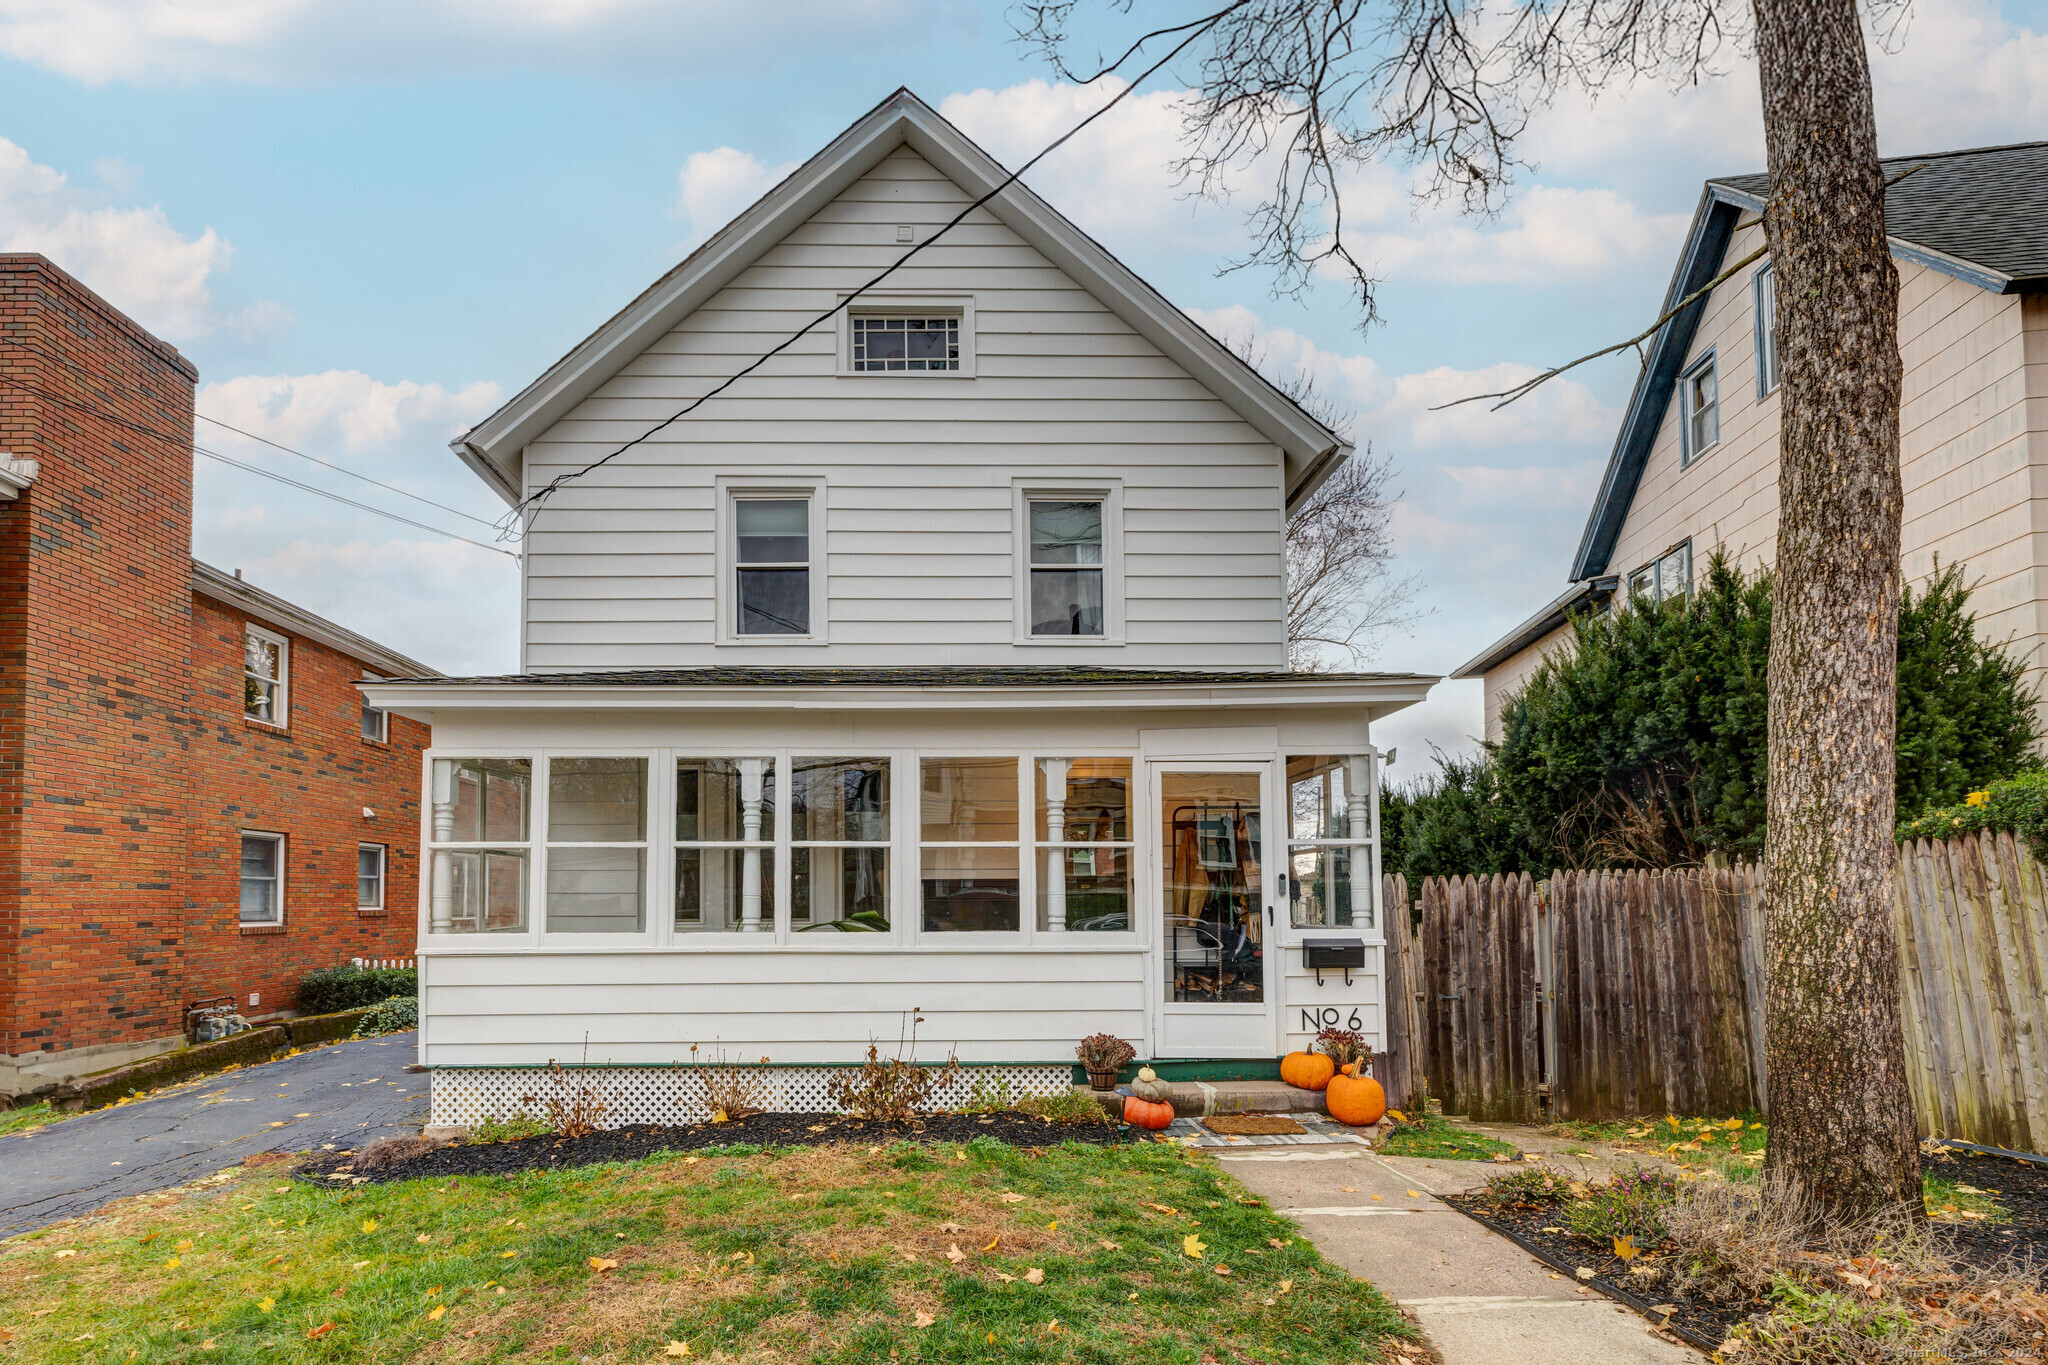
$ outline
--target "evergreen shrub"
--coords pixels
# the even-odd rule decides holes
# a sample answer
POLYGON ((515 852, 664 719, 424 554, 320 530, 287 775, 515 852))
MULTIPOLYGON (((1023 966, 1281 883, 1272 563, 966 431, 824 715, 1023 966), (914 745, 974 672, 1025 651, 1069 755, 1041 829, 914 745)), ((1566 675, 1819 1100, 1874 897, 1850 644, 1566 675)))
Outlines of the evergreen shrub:
POLYGON ((323 1014, 375 1005, 395 996, 418 994, 417 971, 411 968, 360 968, 351 964, 316 971, 303 978, 299 987, 297 1008, 303 1014, 323 1014))

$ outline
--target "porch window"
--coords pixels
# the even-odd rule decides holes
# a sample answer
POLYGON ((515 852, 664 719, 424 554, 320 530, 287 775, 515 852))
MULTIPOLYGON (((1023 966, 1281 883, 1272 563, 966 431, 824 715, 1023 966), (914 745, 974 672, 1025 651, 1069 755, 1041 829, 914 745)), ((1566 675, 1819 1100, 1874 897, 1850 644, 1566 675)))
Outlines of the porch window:
POLYGON ((810 507, 808 497, 734 499, 737 628, 738 635, 803 636, 811 634, 811 594, 810 507))
POLYGON ((546 876, 546 928, 549 933, 638 933, 645 928, 643 887, 646 846, 647 759, 646 758, 553 758, 549 764, 546 876))
POLYGON ((1372 932, 1377 929, 1372 861, 1372 776, 1369 756, 1289 756, 1287 763, 1290 832, 1287 889, 1292 924, 1298 928, 1349 928, 1372 932))
POLYGON ((287 724, 288 712, 289 642, 287 638, 248 624, 245 628, 244 697, 245 719, 281 728, 287 724))
POLYGON ((526 931, 532 760, 525 758, 439 759, 434 761, 432 795, 432 874, 430 886, 430 932, 440 934, 473 933, 517 933, 526 931))
POLYGON ((674 927, 678 933, 771 931, 774 926, 775 759, 766 757, 743 758, 681 758, 676 765, 675 882, 674 927))
POLYGON ((1040 758, 1035 765, 1037 808, 1035 829, 1038 885, 1037 926, 1045 932, 1120 932, 1132 929, 1130 909, 1132 844, 1130 822, 1131 759, 1040 758))
POLYGON ((276 925, 282 923, 282 897, 284 837, 280 834, 244 832, 240 840, 240 897, 239 922, 243 925, 276 925))
POLYGON ((920 835, 922 929, 926 932, 1017 931, 1020 927, 1019 761, 1015 758, 925 758, 921 760, 920 835))
POLYGON ((1037 636, 1100 636, 1104 634, 1104 504, 1098 500, 1032 500, 1029 504, 1029 604, 1032 635, 1037 636))
POLYGON ((791 757, 791 926, 793 930, 856 933, 889 931, 890 764, 886 758, 791 757))

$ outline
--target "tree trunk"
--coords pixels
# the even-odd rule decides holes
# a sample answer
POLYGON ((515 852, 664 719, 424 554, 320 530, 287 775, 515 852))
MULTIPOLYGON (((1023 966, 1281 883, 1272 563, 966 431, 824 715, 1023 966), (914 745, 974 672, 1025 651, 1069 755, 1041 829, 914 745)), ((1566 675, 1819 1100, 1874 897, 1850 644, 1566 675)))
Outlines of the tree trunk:
POLYGON ((1769 1143, 1766 1170, 1788 1177, 1828 1212, 1847 1217, 1898 1204, 1920 1209, 1918 1151, 1905 1064, 1894 919, 1896 660, 1900 526, 1898 280, 1886 241, 1869 68, 1855 0, 1754 0, 1771 192, 1764 216, 1775 279, 1781 372, 1780 508, 1769 665, 1768 820, 1765 846, 1769 1143))

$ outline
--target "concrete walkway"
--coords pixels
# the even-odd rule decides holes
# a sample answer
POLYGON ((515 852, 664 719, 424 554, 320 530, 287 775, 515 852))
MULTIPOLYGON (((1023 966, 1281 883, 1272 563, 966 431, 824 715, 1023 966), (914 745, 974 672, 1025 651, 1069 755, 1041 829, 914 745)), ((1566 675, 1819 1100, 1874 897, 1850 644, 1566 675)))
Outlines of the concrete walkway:
POLYGON ((88 1113, 18 1135, 0 1137, 0 1237, 96 1210, 112 1200, 184 1184, 264 1151, 354 1147, 385 1134, 417 1133, 427 1113, 427 1077, 403 1071, 416 1058, 416 1035, 410 1032, 339 1044, 196 1081, 149 1099, 88 1113))
MULTIPOLYGON (((1296 1223, 1325 1256, 1393 1298, 1419 1322, 1448 1365, 1697 1365, 1704 1357, 1684 1345, 1652 1335, 1645 1319, 1550 1269, 1504 1238, 1453 1210, 1435 1196, 1472 1189, 1503 1167, 1493 1163, 1434 1161, 1379 1156, 1360 1146, 1327 1146, 1215 1151, 1223 1169, 1296 1223)), ((1603 1174, 1603 1157, 1558 1157, 1557 1164, 1577 1174, 1603 1174)), ((1555 1146, 1519 1130, 1488 1130, 1532 1150, 1555 1146)))

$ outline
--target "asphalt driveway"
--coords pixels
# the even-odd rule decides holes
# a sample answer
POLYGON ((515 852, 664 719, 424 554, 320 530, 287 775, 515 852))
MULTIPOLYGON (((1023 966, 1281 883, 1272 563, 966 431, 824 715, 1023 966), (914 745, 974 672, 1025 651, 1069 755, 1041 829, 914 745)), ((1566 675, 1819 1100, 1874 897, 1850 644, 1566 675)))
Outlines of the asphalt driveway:
POLYGON ((416 1036, 409 1032, 339 1044, 190 1083, 164 1095, 67 1119, 24 1134, 0 1137, 0 1237, 95 1210, 111 1200, 184 1184, 265 1151, 357 1147, 383 1134, 415 1133, 427 1117, 428 1077, 403 1071, 416 1057, 416 1036))

